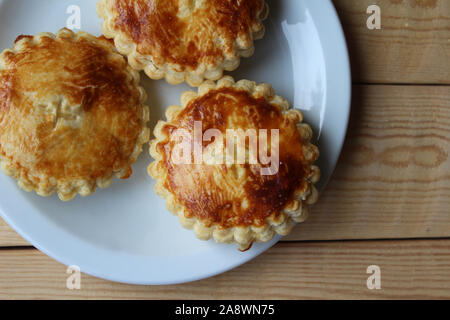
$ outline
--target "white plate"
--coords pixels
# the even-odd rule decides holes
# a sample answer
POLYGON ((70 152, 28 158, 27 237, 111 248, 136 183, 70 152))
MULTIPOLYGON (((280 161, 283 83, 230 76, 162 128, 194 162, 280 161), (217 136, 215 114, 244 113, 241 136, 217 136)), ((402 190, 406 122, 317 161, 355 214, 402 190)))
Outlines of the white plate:
MULTIPOLYGON (((134 173, 128 181, 116 181, 109 189, 96 191, 95 195, 85 198, 77 197, 73 202, 63 203, 56 196, 45 198, 19 190, 15 181, 0 173, 0 214, 23 237, 46 254, 67 265, 78 265, 82 272, 114 281, 137 284, 171 284, 192 281, 212 276, 229 270, 248 261, 266 250, 280 239, 276 238, 268 243, 254 245, 249 251, 242 253, 233 245, 216 244, 212 241, 204 242, 196 239, 192 231, 183 229, 176 218, 167 212, 164 201, 153 192, 154 182, 146 173, 146 168, 151 160, 146 149, 133 168, 134 173)), ((279 94, 287 98, 296 107, 304 110, 305 118, 313 126, 321 152, 320 164, 322 172, 321 190, 327 181, 337 161, 344 139, 349 115, 351 85, 348 54, 341 26, 334 8, 329 0, 269 0, 270 16, 265 23, 267 32, 263 40, 256 41, 256 53, 252 58, 244 59, 239 69, 231 74, 237 79, 245 78, 259 82, 270 82, 279 94)), ((65 12, 70 5, 78 5, 81 9, 81 29, 99 36, 101 21, 96 15, 94 0, 42 0, 38 1, 20 0, 0 0, 0 50, 11 47, 16 37, 21 34, 34 34, 45 31, 55 32, 65 26, 69 15, 65 12)), ((143 83, 150 97, 148 103, 151 107, 151 127, 162 117, 165 107, 179 102, 180 93, 188 89, 187 85, 171 86, 162 81, 152 81, 143 76, 143 83)))

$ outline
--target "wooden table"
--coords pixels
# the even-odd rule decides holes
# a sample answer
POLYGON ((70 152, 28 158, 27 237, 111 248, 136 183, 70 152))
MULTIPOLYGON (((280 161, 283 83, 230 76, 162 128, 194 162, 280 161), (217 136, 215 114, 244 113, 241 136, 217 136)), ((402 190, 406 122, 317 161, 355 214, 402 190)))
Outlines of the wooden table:
POLYGON ((313 298, 450 298, 450 65, 450 0, 335 0, 348 40, 353 66, 353 100, 351 121, 343 153, 332 179, 307 222, 297 226, 293 233, 267 252, 246 265, 213 278, 182 285, 151 287, 118 284, 83 275, 81 290, 66 290, 66 268, 33 248, 0 220, 0 298, 233 298, 293 299, 313 298), (382 30, 369 30, 366 26, 367 6, 377 4, 381 7, 382 30), (365 271, 370 264, 381 268, 381 290, 368 290, 366 283, 369 274, 365 271))

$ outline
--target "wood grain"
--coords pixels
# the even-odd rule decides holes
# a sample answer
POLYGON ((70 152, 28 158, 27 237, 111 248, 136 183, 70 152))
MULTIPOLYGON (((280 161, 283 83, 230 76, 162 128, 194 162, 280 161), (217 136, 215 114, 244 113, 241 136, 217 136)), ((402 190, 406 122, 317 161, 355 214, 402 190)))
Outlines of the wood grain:
POLYGON ((29 245, 27 241, 25 240, 13 230, 11 228, 1 217, 0 219, 0 247, 19 246, 24 246, 29 245))
MULTIPOLYGON (((347 139, 339 162, 332 179, 307 221, 297 226, 285 240, 318 240, 441 237, 450 237, 450 194, 450 86, 375 86, 355 85, 354 89, 353 110, 347 139)), ((21 238, 0 221, 0 246, 27 245, 26 241, 21 238)))
POLYGON ((412 83, 416 84, 435 83, 450 84, 450 35, 450 1, 446 0, 333 0, 342 22, 346 35, 352 61, 353 81, 361 83, 412 83), (371 4, 377 4, 381 10, 381 30, 369 30, 365 24, 369 16, 366 11, 371 4))
POLYGON ((341 298, 346 299, 376 299, 380 298, 401 299, 435 298, 439 299, 450 298, 450 240, 417 240, 413 241, 374 241, 306 243, 287 243, 279 244, 261 256, 241 267, 213 278, 187 284, 167 286, 134 286, 114 283, 98 279, 82 274, 81 281, 81 290, 66 290, 66 268, 35 250, 0 250, 0 299, 36 299, 40 298, 71 299, 151 299, 319 299, 341 298), (368 265, 378 265, 381 269, 381 290, 368 290, 366 283, 369 276, 366 272, 368 265))
POLYGON ((354 86, 354 95, 351 120, 347 139, 333 177, 309 218, 305 223, 298 225, 287 239, 292 240, 357 239, 392 238, 450 237, 450 128, 450 86, 354 86))

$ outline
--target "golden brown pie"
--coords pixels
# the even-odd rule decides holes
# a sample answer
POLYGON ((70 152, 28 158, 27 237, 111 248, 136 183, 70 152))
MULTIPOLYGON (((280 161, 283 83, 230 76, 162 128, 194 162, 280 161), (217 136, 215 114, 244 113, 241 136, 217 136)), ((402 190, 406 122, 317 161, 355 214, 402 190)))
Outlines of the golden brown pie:
POLYGON ((319 179, 320 171, 314 164, 319 154, 317 147, 311 144, 312 131, 309 125, 304 123, 300 110, 290 109, 287 101, 274 93, 270 85, 244 80, 235 83, 231 77, 224 77, 216 83, 207 80, 198 88, 198 92, 185 92, 181 98, 181 106, 170 106, 166 113, 167 121, 159 121, 154 131, 155 139, 151 142, 150 153, 155 160, 149 167, 149 174, 157 180, 155 192, 166 199, 168 210, 177 214, 182 225, 187 228, 193 228, 198 238, 206 240, 212 237, 218 242, 237 243, 241 250, 245 250, 255 241, 269 241, 276 234, 285 235, 289 233, 295 222, 305 221, 310 205, 317 201, 318 193, 314 185, 319 179))
POLYGON ((139 85, 139 74, 127 65, 126 59, 115 51, 113 44, 103 37, 98 38, 83 32, 75 34, 71 30, 63 29, 56 34, 42 33, 35 36, 19 36, 13 48, 3 51, 0 56, 0 163, 4 172, 17 179, 20 187, 28 191, 35 190, 39 195, 48 196, 57 192, 61 200, 70 200, 78 193, 84 196, 92 194, 97 186, 104 188, 111 184, 114 176, 127 179, 132 173, 131 165, 142 151, 142 146, 149 138, 149 130, 146 125, 149 118, 149 110, 144 104, 146 97, 145 91, 139 85))
POLYGON ((231 71, 237 68, 240 62, 240 57, 250 57, 254 51, 253 41, 262 38, 265 30, 262 21, 268 16, 268 7, 263 0, 103 0, 99 0, 97 7, 98 15, 103 19, 103 33, 108 38, 114 38, 115 44, 119 52, 127 56, 131 66, 137 70, 144 70, 149 77, 153 79, 165 78, 170 84, 178 84, 185 81, 192 86, 199 86, 204 79, 216 80, 222 77, 223 70, 231 71))

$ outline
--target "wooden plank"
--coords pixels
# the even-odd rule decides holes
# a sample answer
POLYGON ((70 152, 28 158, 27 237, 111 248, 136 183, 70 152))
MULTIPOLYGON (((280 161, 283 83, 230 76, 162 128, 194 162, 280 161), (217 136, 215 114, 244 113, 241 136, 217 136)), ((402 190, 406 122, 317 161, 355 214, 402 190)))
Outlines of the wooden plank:
POLYGON ((333 0, 339 14, 344 27, 351 56, 354 82, 367 83, 450 83, 450 43, 449 39, 450 27, 450 1, 446 0, 333 0), (381 30, 368 30, 366 23, 369 16, 366 12, 368 7, 376 3, 381 8, 381 30))
MULTIPOLYGON (((318 240, 441 237, 450 237, 449 195, 450 187, 450 161, 449 157, 450 143, 450 87, 444 86, 354 86, 353 112, 346 144, 333 178, 319 201, 314 207, 311 216, 305 223, 298 225, 286 240, 318 240)), ((0 221, 0 246, 25 245, 28 244, 0 221)))
MULTIPOLYGON (((27 241, 25 240, 13 230, 11 228, 0 216, 0 247, 19 246, 24 246, 29 245, 27 241)), ((4 174, 1 171, 0 174, 4 174)))
POLYGON ((441 237, 450 237, 450 157, 450 87, 442 86, 354 86, 354 94, 352 115, 347 138, 341 157, 332 179, 306 222, 297 226, 287 240, 309 240, 441 237))
POLYGON ((187 284, 166 286, 136 286, 114 283, 98 279, 82 274, 80 290, 66 290, 66 268, 35 250, 0 250, 0 299, 34 299, 38 298, 89 299, 243 299, 319 299, 323 298, 366 299, 389 298, 389 299, 450 298, 450 240, 409 240, 407 241, 369 241, 349 242, 289 243, 279 244, 251 262, 234 270, 213 278, 187 284), (367 279, 370 275, 365 272, 370 265, 378 265, 381 271, 381 290, 371 290, 367 289, 367 279))

